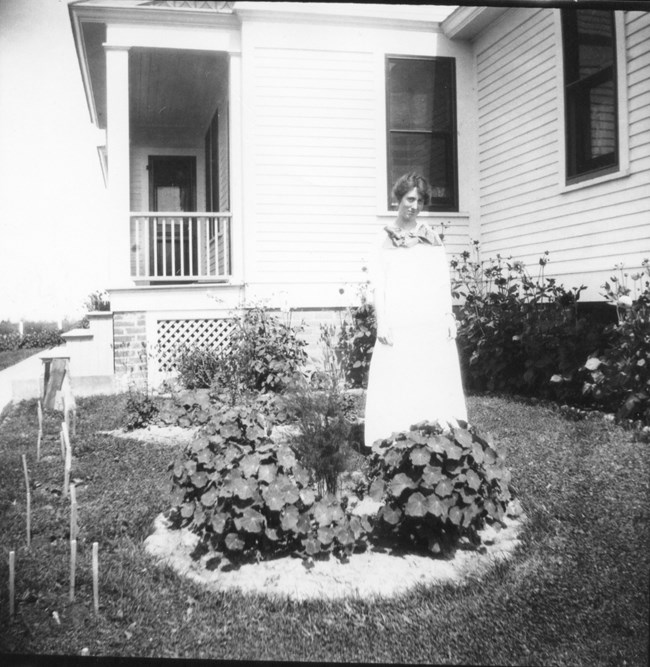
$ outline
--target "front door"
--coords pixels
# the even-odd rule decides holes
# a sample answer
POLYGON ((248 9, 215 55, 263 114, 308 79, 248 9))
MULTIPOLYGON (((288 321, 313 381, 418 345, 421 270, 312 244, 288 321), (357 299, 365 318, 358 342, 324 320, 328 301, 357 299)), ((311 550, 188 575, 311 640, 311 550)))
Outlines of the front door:
POLYGON ((148 170, 149 176, 150 209, 164 214, 151 220, 150 237, 152 241, 150 249, 150 265, 154 270, 154 275, 171 277, 190 276, 196 273, 197 230, 192 217, 173 214, 196 211, 196 158, 192 156, 149 156, 148 170))

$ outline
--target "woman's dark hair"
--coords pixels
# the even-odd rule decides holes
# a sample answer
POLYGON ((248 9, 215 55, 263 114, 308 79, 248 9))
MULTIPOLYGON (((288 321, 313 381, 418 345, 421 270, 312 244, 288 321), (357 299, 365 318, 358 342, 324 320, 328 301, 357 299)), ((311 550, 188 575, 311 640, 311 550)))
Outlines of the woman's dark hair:
POLYGON ((400 177, 393 186, 392 193, 399 204, 405 194, 416 187, 422 198, 425 206, 429 204, 431 188, 428 181, 420 174, 416 172, 410 172, 400 177))

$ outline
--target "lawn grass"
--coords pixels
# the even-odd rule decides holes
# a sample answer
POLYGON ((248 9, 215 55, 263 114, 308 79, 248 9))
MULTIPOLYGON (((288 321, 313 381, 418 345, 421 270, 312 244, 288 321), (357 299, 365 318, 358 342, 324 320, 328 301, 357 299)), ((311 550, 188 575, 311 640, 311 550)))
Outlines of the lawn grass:
POLYGON ((47 348, 31 348, 29 349, 24 349, 8 350, 0 352, 0 371, 14 365, 27 358, 39 353, 47 348))
POLYGON ((76 602, 68 603, 68 504, 58 494, 63 477, 57 435, 61 414, 47 414, 45 460, 35 463, 36 409, 34 401, 19 404, 0 427, 0 503, 1 565, 0 651, 7 653, 77 654, 86 646, 93 656, 118 656, 280 660, 502 665, 647 665, 648 634, 650 550, 649 511, 650 447, 603 418, 573 422, 546 407, 525 405, 500 398, 469 397, 470 421, 492 434, 506 454, 514 484, 529 519, 515 557, 460 588, 449 585, 420 589, 394 599, 292 602, 232 593, 211 593, 155 564, 142 548, 156 515, 169 507, 167 466, 174 457, 173 448, 120 439, 96 433, 118 427, 126 396, 81 399, 72 476, 77 479, 80 527, 76 602), (33 535, 31 552, 24 547, 24 492, 20 455, 27 452, 32 480, 33 535), (100 544, 100 616, 93 616, 89 553, 93 540, 100 544), (17 614, 9 620, 6 587, 8 550, 16 550, 17 614))

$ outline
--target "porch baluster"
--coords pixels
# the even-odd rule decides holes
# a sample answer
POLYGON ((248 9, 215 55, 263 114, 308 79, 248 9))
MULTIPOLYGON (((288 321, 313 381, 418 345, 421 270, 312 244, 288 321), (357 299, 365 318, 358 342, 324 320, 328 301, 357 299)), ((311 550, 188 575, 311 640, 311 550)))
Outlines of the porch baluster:
POLYGON ((184 233, 184 229, 186 218, 184 217, 179 219, 179 231, 180 241, 179 245, 180 261, 180 275, 183 276, 185 275, 185 260, 184 233))
POLYGON ((189 275, 195 275, 193 259, 193 235, 194 217, 188 217, 188 235, 189 257, 189 275))
POLYGON ((169 218, 171 241, 171 263, 170 272, 166 275, 174 276, 176 273, 176 251, 175 244, 176 240, 175 235, 176 218, 169 218))

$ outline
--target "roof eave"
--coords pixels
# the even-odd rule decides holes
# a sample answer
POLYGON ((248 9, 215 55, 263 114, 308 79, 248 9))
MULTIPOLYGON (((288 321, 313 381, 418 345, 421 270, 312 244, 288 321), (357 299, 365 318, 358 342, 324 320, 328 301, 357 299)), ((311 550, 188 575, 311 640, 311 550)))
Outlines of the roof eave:
POLYGON ((461 6, 446 18, 441 24, 441 28, 444 35, 450 39, 471 41, 488 26, 501 17, 510 7, 486 6, 461 6))
POLYGON ((84 91, 89 111, 91 122, 99 128, 99 120, 92 87, 92 82, 89 70, 88 63, 81 25, 81 18, 77 2, 73 2, 68 5, 68 9, 69 13, 77 57, 79 63, 84 91))

